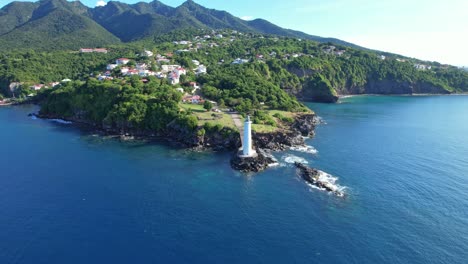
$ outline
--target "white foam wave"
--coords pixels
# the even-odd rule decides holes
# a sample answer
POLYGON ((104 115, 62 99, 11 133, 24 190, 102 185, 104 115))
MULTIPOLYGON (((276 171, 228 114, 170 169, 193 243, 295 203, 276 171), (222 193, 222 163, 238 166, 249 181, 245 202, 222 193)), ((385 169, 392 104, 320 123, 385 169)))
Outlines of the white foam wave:
POLYGON ((326 125, 327 124, 325 120, 321 117, 320 116, 316 116, 316 118, 319 124, 323 124, 326 125))
POLYGON ((50 119, 50 121, 56 122, 62 124, 72 124, 72 123, 71 121, 67 121, 62 119, 50 119))
POLYGON ((308 164, 309 162, 305 159, 304 158, 289 154, 287 155, 282 157, 282 160, 287 163, 291 164, 295 164, 293 163, 297 162, 305 164, 308 164))
POLYGON ((314 155, 318 153, 318 152, 314 147, 305 145, 306 146, 294 146, 290 148, 291 150, 301 152, 307 153, 314 154, 314 155))
POLYGON ((341 197, 344 196, 346 187, 341 185, 337 184, 338 178, 333 176, 332 175, 325 172, 319 170, 318 179, 317 177, 317 182, 319 182, 323 185, 327 187, 325 188, 316 186, 312 184, 307 184, 310 186, 316 189, 325 190, 332 190, 330 191, 336 194, 336 195, 341 197))

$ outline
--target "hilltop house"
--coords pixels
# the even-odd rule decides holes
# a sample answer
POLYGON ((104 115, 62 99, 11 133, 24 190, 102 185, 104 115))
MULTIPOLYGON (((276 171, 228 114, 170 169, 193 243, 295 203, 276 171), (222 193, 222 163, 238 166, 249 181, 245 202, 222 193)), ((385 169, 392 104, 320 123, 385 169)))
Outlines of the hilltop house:
POLYGON ((191 96, 187 96, 183 97, 182 101, 185 103, 199 104, 199 103, 203 102, 202 98, 198 95, 195 95, 191 96))
POLYGON ((106 68, 108 70, 112 70, 116 68, 117 67, 119 66, 116 64, 108 64, 106 68))
POLYGON ((129 59, 125 58, 120 58, 116 60, 116 64, 119 65, 125 65, 129 63, 130 61, 129 59))
POLYGON ((175 72, 171 72, 173 73, 169 74, 169 83, 172 85, 179 84, 180 80, 180 76, 175 72))
POLYGON ((206 66, 202 65, 199 65, 195 70, 196 75, 199 75, 207 73, 207 69, 206 66))
POLYGON ((82 48, 78 51, 81 53, 92 53, 93 51, 93 49, 89 48, 82 48))
POLYGON ((45 86, 44 84, 36 84, 32 86, 29 87, 32 89, 36 91, 41 89, 46 87, 45 86))
POLYGON ((105 53, 106 54, 108 52, 107 49, 99 48, 95 48, 97 49, 93 49, 93 52, 100 53, 105 53))
POLYGON ((246 59, 242 59, 238 58, 231 63, 233 64, 242 64, 247 63, 250 61, 246 59))

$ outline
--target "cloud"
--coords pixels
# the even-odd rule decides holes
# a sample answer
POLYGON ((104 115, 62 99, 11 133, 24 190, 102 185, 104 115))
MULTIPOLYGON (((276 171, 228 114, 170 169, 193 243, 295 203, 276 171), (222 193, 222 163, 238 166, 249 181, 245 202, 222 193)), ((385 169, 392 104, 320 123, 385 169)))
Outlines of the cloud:
POLYGON ((97 0, 96 7, 101 7, 106 5, 107 3, 105 1, 99 0, 98 2, 97 0))
POLYGON ((239 18, 243 19, 241 20, 253 20, 253 16, 243 16, 239 18))

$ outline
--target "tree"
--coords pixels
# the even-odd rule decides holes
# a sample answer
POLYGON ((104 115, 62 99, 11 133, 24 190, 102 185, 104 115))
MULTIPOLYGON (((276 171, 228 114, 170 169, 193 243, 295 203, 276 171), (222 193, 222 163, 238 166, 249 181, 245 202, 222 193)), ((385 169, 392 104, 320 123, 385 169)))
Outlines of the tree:
POLYGON ((212 109, 213 107, 213 105, 210 101, 206 100, 203 105, 204 106, 202 107, 208 111, 212 109))

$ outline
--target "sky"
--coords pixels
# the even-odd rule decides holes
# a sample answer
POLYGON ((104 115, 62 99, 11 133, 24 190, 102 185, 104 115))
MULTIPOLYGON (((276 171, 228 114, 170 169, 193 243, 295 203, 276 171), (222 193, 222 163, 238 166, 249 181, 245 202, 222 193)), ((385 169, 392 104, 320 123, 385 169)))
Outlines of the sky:
MULTIPOLYGON (((323 0, 194 0, 199 4, 209 8, 227 11, 234 15, 248 20, 258 18, 263 18, 279 26, 302 31, 309 34, 325 37, 335 37, 368 48, 395 53, 424 60, 436 61, 459 66, 468 66, 468 0, 323 0)), ((81 0, 86 6, 106 5, 107 0, 81 0)), ((181 4, 186 0, 161 0, 161 2, 174 7, 181 4)), ((120 0, 126 3, 135 3, 142 0, 120 0)), ((9 0, 0 0, 0 6, 7 4, 9 0)))

